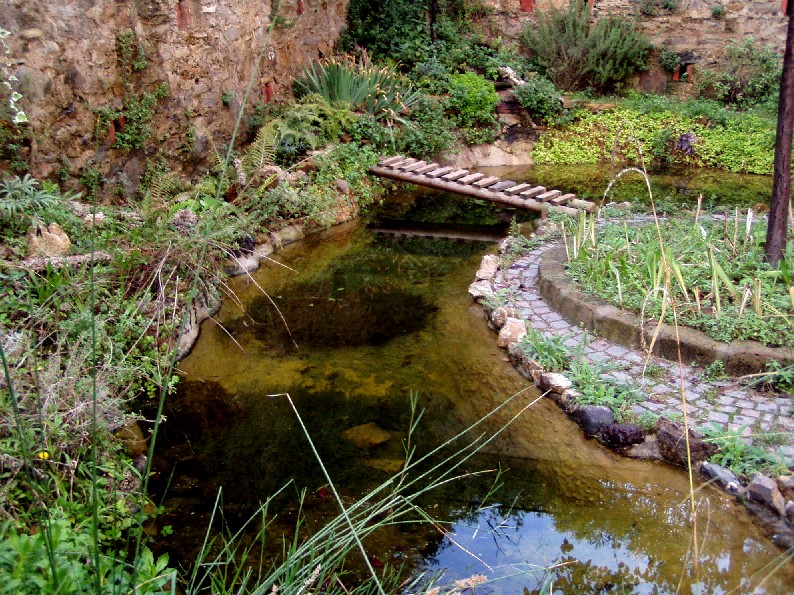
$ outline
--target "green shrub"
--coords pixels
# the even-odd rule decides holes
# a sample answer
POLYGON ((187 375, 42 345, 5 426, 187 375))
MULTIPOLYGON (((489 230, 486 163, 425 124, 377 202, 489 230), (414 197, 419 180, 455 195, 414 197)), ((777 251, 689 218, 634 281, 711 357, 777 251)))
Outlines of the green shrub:
POLYGON ((453 146, 455 139, 450 122, 445 116, 443 103, 435 98, 424 97, 415 104, 410 113, 410 117, 404 122, 397 141, 398 151, 404 154, 422 158, 432 156, 449 149, 453 146))
POLYGON ((666 48, 662 48, 660 55, 660 61, 663 68, 669 72, 675 72, 680 65, 681 61, 679 54, 666 48))
POLYGON ((769 45, 762 48, 757 47, 752 37, 747 37, 741 44, 732 39, 725 48, 725 67, 721 70, 703 70, 700 75, 701 94, 706 97, 716 99, 727 104, 734 104, 744 109, 755 106, 764 105, 775 109, 781 73, 781 56, 769 45))
POLYGON ((562 99, 559 91, 551 81, 541 76, 535 76, 527 80, 525 84, 514 87, 513 92, 519 103, 525 108, 533 118, 550 121, 562 111, 562 99))
POLYGON ((36 213, 62 200, 60 196, 41 188, 39 182, 28 174, 22 178, 16 176, 2 180, 0 184, 0 220, 22 219, 28 217, 35 217, 36 213))
POLYGON ((716 4, 712 6, 711 13, 713 18, 717 20, 721 20, 727 15, 727 10, 725 6, 721 4, 716 4))
POLYGON ((614 89, 630 75, 645 68, 650 47, 650 42, 637 23, 621 17, 611 15, 599 19, 591 24, 589 10, 586 3, 571 0, 568 7, 564 9, 551 8, 547 11, 538 11, 537 27, 529 24, 522 30, 522 42, 530 52, 530 60, 534 67, 563 90, 577 90, 589 87, 602 91, 614 89))
POLYGON ((499 96, 496 92, 493 83, 474 73, 454 74, 451 78, 448 106, 453 113, 453 118, 457 125, 467 128, 492 125, 495 121, 495 109, 500 100, 499 96))

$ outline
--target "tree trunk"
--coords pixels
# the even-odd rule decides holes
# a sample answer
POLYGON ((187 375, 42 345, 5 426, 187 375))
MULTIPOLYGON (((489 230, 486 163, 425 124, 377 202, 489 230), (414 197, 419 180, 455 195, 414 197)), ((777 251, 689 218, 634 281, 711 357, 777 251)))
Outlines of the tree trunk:
POLYGON ((766 245, 766 260, 775 269, 785 254, 789 207, 791 199, 791 165, 792 133, 794 129, 794 17, 789 16, 783 70, 781 78, 774 166, 772 197, 771 196, 766 245))
POLYGON ((437 41, 437 35, 436 24, 437 16, 439 9, 438 0, 431 0, 430 19, 430 29, 431 41, 434 45, 437 41))

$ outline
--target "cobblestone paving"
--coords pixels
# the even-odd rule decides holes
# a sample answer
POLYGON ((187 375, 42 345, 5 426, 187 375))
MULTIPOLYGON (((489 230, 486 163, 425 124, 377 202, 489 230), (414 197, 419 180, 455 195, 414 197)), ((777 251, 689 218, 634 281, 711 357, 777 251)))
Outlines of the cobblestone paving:
POLYGON ((536 249, 515 261, 506 271, 499 270, 495 279, 496 288, 505 288, 508 298, 508 305, 516 309, 519 317, 529 322, 531 327, 548 335, 571 335, 566 344, 572 348, 586 342, 584 353, 592 361, 610 363, 608 376, 620 383, 632 383, 647 396, 646 400, 634 406, 634 411, 639 414, 649 412, 657 415, 680 416, 683 410, 681 383, 685 387, 686 405, 690 420, 695 420, 695 427, 716 424, 725 430, 742 433, 750 441, 784 457, 787 465, 794 463, 794 422, 792 398, 764 394, 743 385, 735 379, 711 380, 704 377, 702 367, 686 365, 680 371, 678 364, 653 356, 643 376, 644 352, 629 349, 592 335, 580 328, 569 323, 543 300, 538 290, 538 271, 541 254, 552 247, 551 243, 536 249), (775 434, 772 440, 759 440, 758 434, 775 434))

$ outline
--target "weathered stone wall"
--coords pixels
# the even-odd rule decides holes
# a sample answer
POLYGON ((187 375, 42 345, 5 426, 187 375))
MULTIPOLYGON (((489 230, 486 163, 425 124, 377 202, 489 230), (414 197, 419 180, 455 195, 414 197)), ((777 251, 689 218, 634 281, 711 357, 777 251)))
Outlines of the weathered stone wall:
POLYGON ((0 16, 0 26, 13 34, 7 39, 13 57, 19 62, 16 71, 24 98, 22 104, 31 122, 33 140, 29 149, 33 175, 48 177, 62 169, 76 175, 92 166, 110 181, 105 185, 106 192, 119 189, 128 195, 135 189, 146 164, 162 156, 174 164, 178 160, 202 167, 214 160, 212 147, 228 143, 248 81, 253 77, 252 102, 289 96, 292 82, 305 63, 331 53, 345 20, 348 0, 283 0, 276 14, 272 14, 271 3, 252 0, 62 0, 58 2, 39 0, 5 0, 0 16), (125 95, 150 92, 163 81, 169 85, 170 95, 158 103, 150 126, 151 136, 144 149, 125 153, 111 148, 111 137, 95 138, 96 110, 103 108, 120 109, 125 95), (118 61, 118 38, 131 30, 145 53, 146 67, 139 71, 118 61), (264 58, 260 70, 254 74, 255 61, 264 47, 264 58), (277 23, 271 36, 266 32, 274 19, 277 23))

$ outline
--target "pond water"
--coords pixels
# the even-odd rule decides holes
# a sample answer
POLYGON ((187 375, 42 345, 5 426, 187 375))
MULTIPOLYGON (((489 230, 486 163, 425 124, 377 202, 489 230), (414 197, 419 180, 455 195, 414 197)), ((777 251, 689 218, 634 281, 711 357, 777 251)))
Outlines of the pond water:
POLYGON ((343 225, 285 248, 250 278, 238 277, 229 284, 235 299, 227 299, 215 319, 204 324, 197 347, 179 364, 183 377, 177 394, 169 400, 158 446, 156 492, 163 494, 166 512, 160 521, 177 529, 159 544, 184 564, 192 560, 201 543, 218 489, 222 487, 225 520, 235 528, 267 497, 291 479, 295 483, 276 504, 280 514, 273 527, 278 536, 298 519, 297 490, 308 489, 302 508, 309 531, 337 512, 322 473, 284 395, 289 393, 343 499, 351 503, 401 468, 411 416, 410 395, 415 394, 424 413, 411 440, 419 457, 502 405, 501 409, 449 448, 454 451, 483 434, 494 439, 458 470, 465 478, 424 495, 419 502, 439 524, 396 526, 375 534, 365 545, 375 564, 405 565, 414 572, 444 570, 443 585, 481 573, 496 581, 477 588, 477 593, 535 593, 551 578, 556 593, 753 593, 785 593, 794 588, 794 570, 777 549, 756 529, 740 505, 714 489, 698 487, 697 532, 693 529, 686 474, 669 466, 623 459, 585 438, 577 426, 512 368, 487 325, 481 308, 472 303, 466 291, 483 254, 495 251, 495 244, 420 237, 449 231, 487 233, 475 225, 490 224, 488 234, 503 235, 509 215, 448 195, 421 192, 396 196, 372 225, 409 234, 375 233, 361 222, 343 225), (492 493, 496 473, 472 475, 475 471, 501 469, 501 488, 492 493), (350 436, 351 427, 364 432, 366 444, 350 436))

